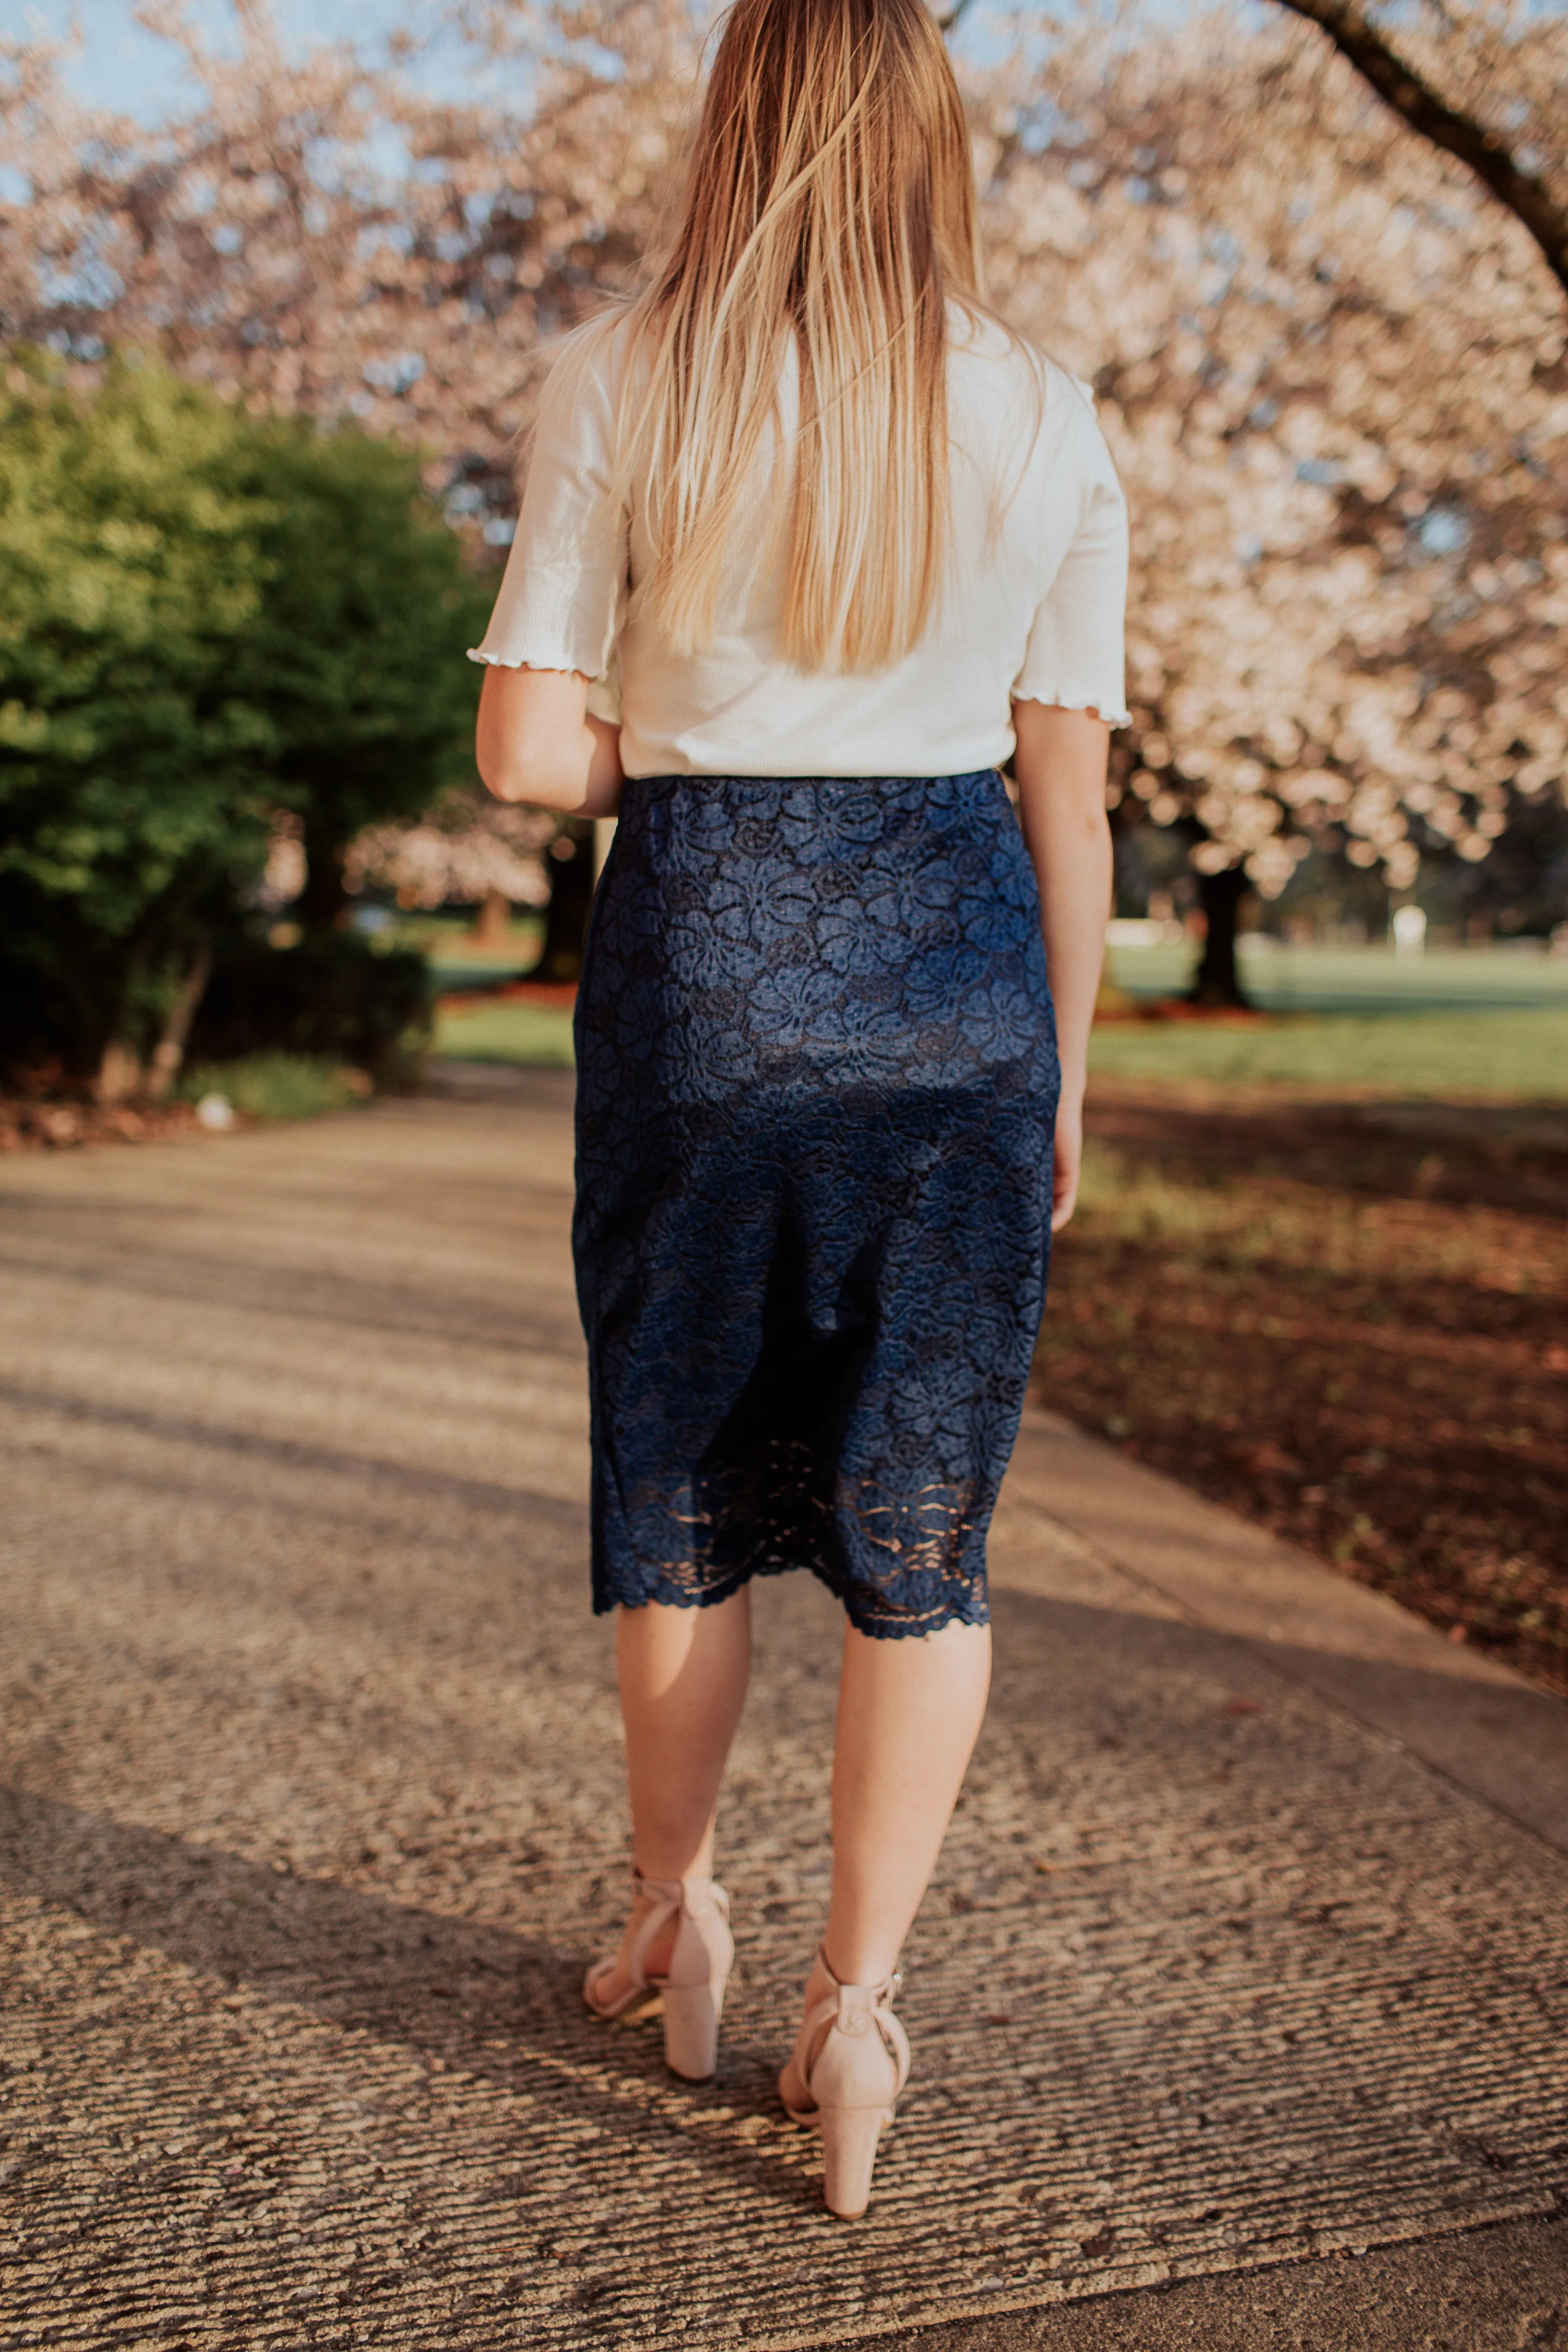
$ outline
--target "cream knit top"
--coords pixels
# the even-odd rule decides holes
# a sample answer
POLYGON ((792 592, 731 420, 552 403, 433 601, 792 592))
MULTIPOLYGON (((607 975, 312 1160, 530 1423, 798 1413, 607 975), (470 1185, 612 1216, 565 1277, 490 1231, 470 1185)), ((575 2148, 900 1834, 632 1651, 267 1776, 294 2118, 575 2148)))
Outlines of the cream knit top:
MULTIPOLYGON (((1009 706, 1020 698, 1095 711, 1113 724, 1125 723, 1122 650, 1128 541, 1125 503, 1085 384, 985 323, 977 325, 950 308, 949 404, 952 521, 947 577, 924 635, 905 659, 868 677, 805 671, 779 653, 780 581, 763 553, 763 533, 737 533, 710 648, 692 659, 674 655, 637 592, 651 569, 651 551, 636 508, 609 506, 618 338, 570 339, 544 389, 516 534, 487 634, 470 657, 482 663, 581 672, 595 683, 589 708, 621 720, 621 761, 626 775, 931 777, 998 766, 1015 747, 1009 706)), ((792 412, 793 366, 780 392, 786 446, 792 412)))

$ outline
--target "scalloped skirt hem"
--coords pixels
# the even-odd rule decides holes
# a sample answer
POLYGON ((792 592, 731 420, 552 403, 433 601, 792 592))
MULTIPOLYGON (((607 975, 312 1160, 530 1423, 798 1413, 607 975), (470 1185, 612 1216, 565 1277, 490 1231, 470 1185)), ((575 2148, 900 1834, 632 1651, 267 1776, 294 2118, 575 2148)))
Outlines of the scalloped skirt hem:
POLYGON ((616 1609, 656 1605, 699 1609, 713 1606, 731 1598, 759 1578, 787 1575, 804 1568, 840 1602, 852 1627, 866 1637, 879 1639, 922 1638, 957 1622, 980 1627, 991 1623, 984 1566, 979 1572, 978 1591, 955 1598, 924 1614, 900 1615, 864 1609, 857 1590, 821 1562, 769 1559, 731 1571, 719 1581, 697 1587, 676 1577, 637 1578, 626 1596, 608 1588, 595 1589, 592 1606, 595 1615, 612 1614, 616 1609))

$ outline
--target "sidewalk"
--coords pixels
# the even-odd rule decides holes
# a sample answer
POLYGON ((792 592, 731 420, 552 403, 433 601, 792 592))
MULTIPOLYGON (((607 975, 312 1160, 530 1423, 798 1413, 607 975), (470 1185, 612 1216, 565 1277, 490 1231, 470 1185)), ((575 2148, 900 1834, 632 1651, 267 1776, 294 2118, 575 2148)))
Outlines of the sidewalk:
POLYGON ((586 1613, 585 1401, 569 1263, 570 1076, 543 1073, 257 1136, 0 1164, 0 1414, 5 1484, 0 1683, 0 2047, 5 2103, 0 2331, 16 2347, 550 2347, 907 2346, 935 2352, 1448 2345, 1472 2352, 1568 2341, 1568 1707, 1044 1414, 1027 1423, 994 1532, 997 1689, 974 1770, 905 1964, 916 2070, 864 2224, 820 2212, 815 2147, 778 2116, 772 2084, 822 1907, 837 1612, 805 1576, 759 1589, 759 1663, 721 1834, 741 1948, 719 2083, 690 2090, 663 2074, 656 2030, 598 2027, 579 2007, 580 1970, 621 1916, 626 1860, 609 1634, 586 1613))

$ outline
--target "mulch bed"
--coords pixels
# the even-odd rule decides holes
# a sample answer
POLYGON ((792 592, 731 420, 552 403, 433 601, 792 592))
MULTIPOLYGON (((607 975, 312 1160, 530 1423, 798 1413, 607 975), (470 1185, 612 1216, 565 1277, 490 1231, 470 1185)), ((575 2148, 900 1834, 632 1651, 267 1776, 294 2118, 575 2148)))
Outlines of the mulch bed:
POLYGON ((1037 1380, 1041 1400, 1145 1461, 1391 1594, 1458 1640, 1481 1642, 1550 1689, 1568 1689, 1568 1113, 1401 1103, 1326 1103, 1142 1090, 1127 1081, 1095 1087, 1084 1205, 1058 1248, 1037 1380))
POLYGON ((155 1105, 100 1105, 87 1101, 41 1099, 20 1096, 0 1096, 0 1152, 71 1149, 89 1144, 151 1141, 175 1136, 204 1137, 209 1132, 196 1118, 194 1107, 182 1101, 155 1105))

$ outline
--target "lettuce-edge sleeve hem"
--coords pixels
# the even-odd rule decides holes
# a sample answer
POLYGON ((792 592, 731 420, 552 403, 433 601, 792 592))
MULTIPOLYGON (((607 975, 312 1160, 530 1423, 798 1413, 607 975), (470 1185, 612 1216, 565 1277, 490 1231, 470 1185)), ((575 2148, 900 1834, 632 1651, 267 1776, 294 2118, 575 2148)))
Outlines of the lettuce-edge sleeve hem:
POLYGON ((500 652, 482 646, 467 649, 467 658, 477 665, 574 674, 591 677, 595 674, 561 649, 500 652))
POLYGON ((1018 683, 1011 690, 1012 702, 1037 702, 1046 707, 1092 712, 1112 728, 1125 727, 1131 723, 1131 713, 1120 698, 1082 690, 1018 683))

